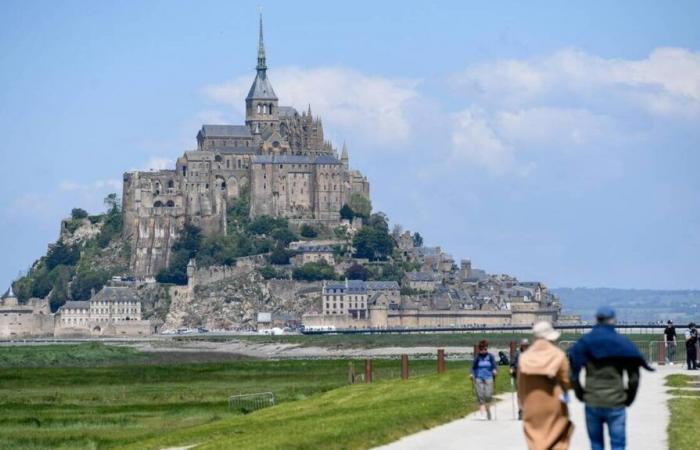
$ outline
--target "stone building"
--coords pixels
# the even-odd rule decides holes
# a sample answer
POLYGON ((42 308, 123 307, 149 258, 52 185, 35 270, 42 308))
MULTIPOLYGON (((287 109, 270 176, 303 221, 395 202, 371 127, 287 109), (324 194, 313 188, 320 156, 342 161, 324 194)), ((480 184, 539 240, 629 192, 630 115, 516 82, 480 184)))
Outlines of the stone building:
POLYGON ((360 280, 346 280, 343 282, 339 282, 324 284, 322 292, 322 315, 333 315, 346 316, 355 319, 368 319, 368 293, 367 288, 364 282, 360 280))
POLYGON ((407 284, 409 288, 417 291, 431 292, 435 291, 440 284, 440 281, 436 273, 431 272, 408 272, 406 275, 407 284))
POLYGON ((11 285, 0 301, 0 337, 6 338, 53 335, 54 325, 54 317, 50 312, 49 301, 46 299, 30 298, 25 304, 20 304, 17 298, 14 294, 11 285))
POLYGON ((325 223, 334 225, 340 222, 339 211, 354 192, 369 198, 369 182, 360 172, 350 169, 347 149, 344 145, 341 156, 325 138, 321 119, 312 115, 311 108, 301 113, 289 106, 281 106, 268 76, 261 18, 255 79, 245 99, 246 117, 244 125, 204 124, 196 136, 197 150, 187 151, 176 161, 174 170, 125 173, 123 181, 123 233, 132 243, 131 267, 135 276, 141 278, 152 276, 169 263, 170 251, 173 242, 186 222, 196 225, 207 235, 226 234, 226 212, 228 203, 242 196, 250 196, 251 216, 268 215, 287 218, 294 223, 325 223))
POLYGON ((100 291, 91 297, 89 301, 69 301, 60 307, 56 314, 56 320, 55 335, 89 334, 94 335, 148 335, 152 333, 150 321, 142 320, 141 303, 136 296, 132 287, 122 286, 106 286, 100 291))
POLYGON ((299 247, 295 250, 297 254, 291 258, 293 266, 301 266, 307 263, 324 261, 330 265, 335 265, 334 251, 332 247, 324 245, 306 245, 299 247))

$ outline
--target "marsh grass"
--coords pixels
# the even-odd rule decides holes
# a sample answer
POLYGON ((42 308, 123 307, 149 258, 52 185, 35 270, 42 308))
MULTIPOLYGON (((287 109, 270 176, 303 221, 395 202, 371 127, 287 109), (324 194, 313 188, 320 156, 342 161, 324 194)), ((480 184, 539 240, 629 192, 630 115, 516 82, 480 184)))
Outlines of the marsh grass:
MULTIPOLYGON (((255 429, 260 433, 256 439, 264 441, 273 430, 269 427, 303 425, 313 435, 313 422, 296 418, 285 425, 282 417, 273 414, 268 428, 256 418, 263 410, 244 415, 228 409, 227 399, 230 395, 266 391, 273 391, 280 405, 268 409, 272 411, 293 404, 299 406, 288 411, 294 414, 307 415, 322 405, 327 408, 316 412, 315 420, 357 423, 350 427, 356 431, 367 425, 367 434, 374 439, 384 435, 379 424, 366 423, 358 418, 359 408, 372 407, 383 408, 384 399, 394 406, 393 392, 401 399, 420 405, 421 392, 405 391, 408 386, 430 388, 433 382, 419 382, 435 372, 435 361, 411 361, 411 380, 389 388, 389 383, 400 376, 400 362, 396 360, 374 360, 376 384, 349 386, 340 397, 319 400, 325 394, 348 384, 348 360, 294 360, 276 361, 242 360, 228 362, 154 365, 141 363, 142 356, 123 349, 106 357, 102 349, 91 349, 102 367, 0 367, 0 448, 43 449, 54 448, 97 449, 127 446, 140 449, 143 442, 154 442, 192 430, 201 439, 207 438, 207 427, 240 427, 248 437, 255 429), (335 408, 343 404, 356 405, 347 410, 335 408), (370 396, 362 400, 357 396, 364 391, 370 396), (333 413, 349 416, 332 418, 333 413), (249 419, 256 428, 250 428, 249 419)), ((429 389, 422 394, 438 394, 436 401, 446 401, 441 395, 461 393, 461 409, 447 408, 448 414, 437 411, 432 403, 420 415, 420 420, 406 422, 419 427, 428 420, 441 420, 463 409, 468 362, 448 362, 448 372, 454 372, 435 385, 440 387, 435 393, 429 389), (447 379, 460 379, 460 386, 448 386, 447 379)), ((3 360, 19 365, 69 364, 71 359, 49 356, 48 349, 42 346, 37 353, 29 354, 25 348, 22 359, 16 354, 3 360)), ((87 351, 58 345, 53 352, 68 350, 68 354, 87 351)), ((356 372, 362 373, 362 361, 354 361, 356 372)), ((300 432, 289 429, 290 438, 296 439, 300 432)), ((404 409, 397 409, 401 418, 410 413, 404 409)), ((385 416, 389 429, 393 415, 385 416)), ((88 360, 84 356, 78 359, 79 366, 88 360)))

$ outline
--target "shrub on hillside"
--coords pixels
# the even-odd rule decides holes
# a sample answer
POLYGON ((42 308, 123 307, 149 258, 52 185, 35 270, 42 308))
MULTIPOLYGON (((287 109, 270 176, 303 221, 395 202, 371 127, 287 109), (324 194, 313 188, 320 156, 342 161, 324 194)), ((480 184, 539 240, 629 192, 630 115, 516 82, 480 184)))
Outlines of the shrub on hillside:
POLYGON ((336 274, 333 268, 324 261, 318 262, 309 262, 300 267, 294 269, 292 273, 293 279, 297 280, 310 281, 331 280, 336 279, 336 274))

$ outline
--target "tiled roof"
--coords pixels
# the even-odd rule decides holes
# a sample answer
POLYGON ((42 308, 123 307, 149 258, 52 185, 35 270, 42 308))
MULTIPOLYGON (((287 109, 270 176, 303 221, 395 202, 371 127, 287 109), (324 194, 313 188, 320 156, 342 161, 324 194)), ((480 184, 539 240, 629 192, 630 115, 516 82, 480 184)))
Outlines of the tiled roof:
POLYGON ((137 297, 132 287, 106 286, 93 296, 91 300, 94 301, 123 302, 136 302, 140 300, 137 297))
POLYGON ((367 281, 365 283, 367 290, 391 290, 396 289, 396 290, 400 289, 399 284, 395 281, 367 281))
POLYGON ((90 301, 67 301, 65 304, 60 307, 60 310, 69 309, 89 309, 90 305, 90 301))
POLYGON ((206 138, 227 137, 252 138, 252 135, 248 126, 244 125, 203 125, 200 131, 200 135, 206 138))
POLYGON ((421 281, 428 282, 435 281, 435 277, 433 273, 427 272, 407 272, 406 275, 409 281, 421 281))

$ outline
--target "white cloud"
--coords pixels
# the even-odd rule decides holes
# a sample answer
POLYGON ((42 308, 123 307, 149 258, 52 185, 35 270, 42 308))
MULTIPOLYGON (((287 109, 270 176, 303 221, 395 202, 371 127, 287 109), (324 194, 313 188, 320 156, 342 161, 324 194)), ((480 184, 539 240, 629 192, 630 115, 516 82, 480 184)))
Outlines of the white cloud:
POLYGON ((516 160, 514 147, 502 139, 493 127, 491 122, 484 112, 474 107, 462 111, 454 115, 453 120, 454 126, 451 137, 452 149, 450 156, 450 163, 475 165, 486 169, 493 174, 501 174, 514 172, 525 176, 535 167, 531 164, 520 166, 516 160))
POLYGON ((452 161, 484 168, 494 174, 529 173, 534 167, 534 157, 538 151, 553 150, 561 152, 584 151, 630 139, 648 131, 648 122, 666 119, 694 122, 700 117, 700 53, 677 48, 658 48, 647 57, 639 60, 608 59, 571 49, 558 51, 548 56, 517 60, 501 60, 474 65, 452 77, 453 85, 469 102, 454 117, 452 135, 452 161))
POLYGON ((700 52, 693 52, 679 48, 657 48, 646 59, 632 60, 603 58, 573 49, 562 50, 548 56, 524 60, 503 60, 473 65, 453 78, 458 89, 469 96, 472 101, 478 100, 506 107, 513 107, 557 101, 566 102, 577 101, 596 105, 605 104, 609 101, 627 101, 638 105, 651 114, 676 116, 692 118, 700 115, 700 52))
MULTIPOLYGON (((386 143, 405 141, 409 137, 410 127, 406 109, 410 101, 418 98, 417 81, 390 78, 368 75, 355 70, 337 67, 325 67, 310 69, 287 67, 270 71, 271 80, 281 105, 291 105, 301 111, 311 105, 313 113, 321 116, 326 130, 332 129, 337 133, 358 133, 386 143)), ((240 114, 244 116, 244 99, 252 81, 251 75, 245 75, 226 83, 204 87, 203 92, 211 99, 226 103, 237 109, 240 114)))

